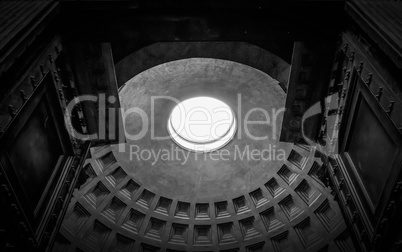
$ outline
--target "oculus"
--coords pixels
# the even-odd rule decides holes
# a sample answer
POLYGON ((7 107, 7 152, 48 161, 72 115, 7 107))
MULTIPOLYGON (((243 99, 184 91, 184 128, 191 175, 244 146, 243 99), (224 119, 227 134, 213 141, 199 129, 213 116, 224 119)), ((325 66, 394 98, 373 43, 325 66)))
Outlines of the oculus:
POLYGON ((223 102, 217 99, 210 97, 194 97, 181 102, 174 107, 169 117, 167 128, 170 136, 174 142, 183 148, 191 151, 200 152, 210 152, 221 148, 232 140, 236 132, 237 124, 235 116, 231 108, 223 102))

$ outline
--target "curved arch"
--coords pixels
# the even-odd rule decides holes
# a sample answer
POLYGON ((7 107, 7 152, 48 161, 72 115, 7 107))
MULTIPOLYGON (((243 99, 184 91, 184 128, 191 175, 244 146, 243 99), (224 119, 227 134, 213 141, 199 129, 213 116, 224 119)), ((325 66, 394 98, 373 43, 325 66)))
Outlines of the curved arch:
POLYGON ((117 80, 119 88, 134 76, 148 69, 157 65, 176 60, 188 58, 213 58, 233 61, 247 65, 255 68, 266 73, 273 78, 277 80, 284 91, 287 92, 287 84, 290 67, 290 64, 281 58, 257 46, 243 42, 159 42, 143 48, 127 56, 118 62, 115 66, 117 80))

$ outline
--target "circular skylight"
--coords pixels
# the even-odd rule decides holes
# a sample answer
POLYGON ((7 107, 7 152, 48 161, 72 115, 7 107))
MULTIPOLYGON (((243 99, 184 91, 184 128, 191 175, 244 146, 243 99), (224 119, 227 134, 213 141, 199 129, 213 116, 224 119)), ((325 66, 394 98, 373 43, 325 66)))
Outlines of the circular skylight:
POLYGON ((230 107, 221 101, 210 97, 197 97, 188 99, 176 105, 172 111, 168 123, 168 131, 172 139, 179 145, 187 150, 203 152, 207 152, 219 149, 228 143, 233 137, 236 131, 236 119, 233 112, 230 107))

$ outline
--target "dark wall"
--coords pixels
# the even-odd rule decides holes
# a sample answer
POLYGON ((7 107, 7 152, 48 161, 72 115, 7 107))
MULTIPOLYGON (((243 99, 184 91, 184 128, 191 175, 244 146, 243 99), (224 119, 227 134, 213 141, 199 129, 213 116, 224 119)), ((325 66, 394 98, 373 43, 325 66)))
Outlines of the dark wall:
POLYGON ((239 41, 251 43, 271 52, 289 62, 292 54, 293 42, 297 40, 308 40, 315 41, 336 39, 346 20, 343 14, 344 1, 277 1, 273 2, 253 1, 203 1, 187 3, 186 1, 162 1, 126 2, 110 3, 72 2, 62 2, 60 22, 67 39, 86 41, 108 41, 112 43, 115 62, 143 47, 156 42, 179 41, 239 41))

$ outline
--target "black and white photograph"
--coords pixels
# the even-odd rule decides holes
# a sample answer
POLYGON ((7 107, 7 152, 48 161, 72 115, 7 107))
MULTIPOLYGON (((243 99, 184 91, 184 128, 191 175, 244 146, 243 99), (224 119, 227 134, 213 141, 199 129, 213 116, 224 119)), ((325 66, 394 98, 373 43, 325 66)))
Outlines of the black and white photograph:
POLYGON ((0 251, 11 252, 402 252, 402 0, 0 0, 0 251))

